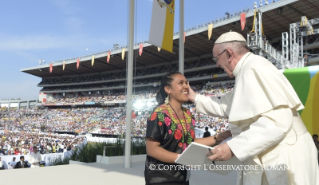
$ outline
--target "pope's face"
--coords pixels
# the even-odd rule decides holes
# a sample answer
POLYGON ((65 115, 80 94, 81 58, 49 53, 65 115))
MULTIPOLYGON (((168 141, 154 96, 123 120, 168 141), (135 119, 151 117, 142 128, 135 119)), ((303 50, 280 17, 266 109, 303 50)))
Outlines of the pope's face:
POLYGON ((218 67, 222 68, 227 74, 228 76, 232 78, 234 77, 231 69, 230 62, 229 60, 230 56, 228 52, 225 48, 222 48, 220 44, 215 44, 213 50, 213 58, 216 58, 216 62, 215 60, 217 67, 218 67))

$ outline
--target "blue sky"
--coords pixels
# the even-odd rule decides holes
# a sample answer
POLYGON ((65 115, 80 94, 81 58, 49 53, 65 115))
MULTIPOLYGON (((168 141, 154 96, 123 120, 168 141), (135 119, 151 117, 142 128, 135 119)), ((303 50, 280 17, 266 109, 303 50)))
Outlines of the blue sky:
MULTIPOLYGON (((73 58, 107 50, 112 49, 114 43, 118 43, 122 46, 127 46, 128 4, 129 0, 94 0, 90 1, 78 0, 14 0, 6 1, 2 0, 0 3, 1 10, 0 25, 0 100, 10 98, 33 99, 37 99, 40 88, 36 87, 41 80, 40 78, 20 72, 20 69, 24 68, 37 66, 40 59, 44 59, 47 63, 59 60, 73 58)), ((233 13, 253 6, 254 0, 185 0, 184 18, 185 29, 222 17, 228 12, 233 13)), ((135 0, 136 3, 135 42, 148 40, 151 19, 152 7, 152 0, 135 0)), ((175 33, 179 30, 178 26, 179 10, 179 0, 176 1, 175 24, 175 33)))

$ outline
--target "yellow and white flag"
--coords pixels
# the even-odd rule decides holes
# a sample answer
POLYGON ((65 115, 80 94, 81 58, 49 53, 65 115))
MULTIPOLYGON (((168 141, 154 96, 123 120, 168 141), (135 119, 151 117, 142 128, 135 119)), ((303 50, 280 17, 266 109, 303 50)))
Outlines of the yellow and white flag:
POLYGON ((63 63, 63 70, 64 72, 66 62, 64 60, 63 63))
POLYGON ((92 66, 94 65, 95 55, 93 55, 92 58, 91 62, 92 66))
POLYGON ((173 52, 173 39, 174 23, 175 1, 176 0, 153 0, 152 19, 151 23, 151 27, 149 36, 149 40, 148 42, 153 45, 170 52, 173 52))
POLYGON ((125 56, 126 49, 124 47, 122 50, 122 60, 124 60, 125 56))
POLYGON ((213 28, 213 24, 209 24, 208 27, 208 40, 210 40, 212 35, 213 28))

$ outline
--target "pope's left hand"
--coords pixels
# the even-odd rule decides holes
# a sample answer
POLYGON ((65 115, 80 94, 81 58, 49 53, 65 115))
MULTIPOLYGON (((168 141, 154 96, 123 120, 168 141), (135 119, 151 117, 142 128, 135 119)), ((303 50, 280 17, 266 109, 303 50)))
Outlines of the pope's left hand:
POLYGON ((231 159, 234 155, 233 153, 229 147, 227 143, 222 143, 222 144, 215 146, 214 149, 211 150, 211 152, 208 152, 207 156, 209 160, 214 161, 223 161, 231 159), (211 154, 212 153, 214 155, 211 155, 211 154))

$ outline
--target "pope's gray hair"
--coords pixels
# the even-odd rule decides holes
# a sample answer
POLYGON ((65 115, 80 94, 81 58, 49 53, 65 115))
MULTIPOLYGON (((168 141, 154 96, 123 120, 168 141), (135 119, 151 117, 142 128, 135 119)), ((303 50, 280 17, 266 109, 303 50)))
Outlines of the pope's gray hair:
POLYGON ((249 51, 249 49, 247 43, 242 41, 232 41, 230 42, 220 43, 221 46, 225 49, 231 48, 232 49, 238 54, 240 55, 244 54, 249 51))

